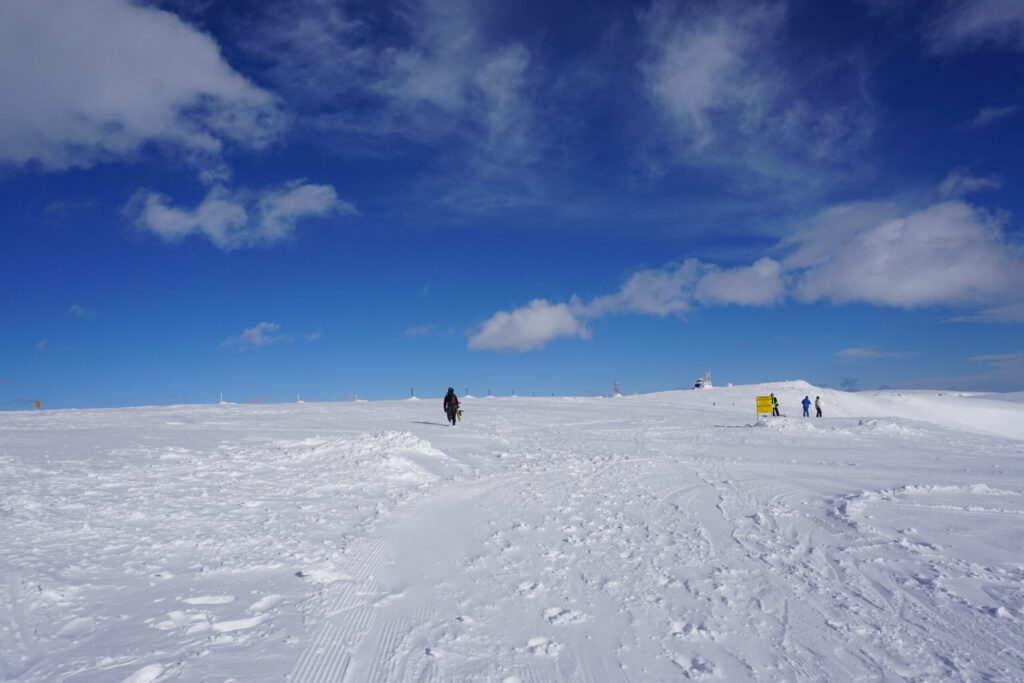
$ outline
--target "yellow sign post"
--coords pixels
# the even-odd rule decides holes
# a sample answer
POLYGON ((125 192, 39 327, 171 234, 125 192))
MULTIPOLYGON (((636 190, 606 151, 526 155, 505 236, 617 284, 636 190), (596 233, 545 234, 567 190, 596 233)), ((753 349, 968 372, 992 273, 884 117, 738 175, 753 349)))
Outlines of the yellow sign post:
POLYGON ((40 403, 39 401, 35 401, 34 404, 34 408, 38 410, 39 408, 40 410, 40 403))
POLYGON ((756 396, 756 411, 758 415, 763 414, 772 414, 772 396, 756 396))

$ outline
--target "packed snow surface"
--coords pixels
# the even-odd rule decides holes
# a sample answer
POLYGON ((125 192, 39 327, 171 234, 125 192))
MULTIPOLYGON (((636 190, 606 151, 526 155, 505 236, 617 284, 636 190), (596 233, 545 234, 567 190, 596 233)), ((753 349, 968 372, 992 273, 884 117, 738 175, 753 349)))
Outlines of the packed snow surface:
POLYGON ((183 406, 0 414, 0 681, 292 681, 308 683, 384 681, 726 681, 1021 680, 1024 676, 1024 403, 1016 396, 931 392, 835 392, 798 381, 612 398, 466 398, 463 423, 446 427, 440 400, 316 404, 183 406), (756 419, 754 396, 778 394, 785 417, 756 419), (800 418, 802 396, 822 396, 825 417, 800 418))

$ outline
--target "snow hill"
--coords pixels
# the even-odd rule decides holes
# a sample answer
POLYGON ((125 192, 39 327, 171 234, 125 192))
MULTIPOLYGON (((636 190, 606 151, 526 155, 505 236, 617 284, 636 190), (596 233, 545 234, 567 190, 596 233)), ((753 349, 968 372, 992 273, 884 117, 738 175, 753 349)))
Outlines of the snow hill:
POLYGON ((460 426, 445 427, 440 399, 325 404, 227 405, 0 413, 0 681, 302 681, 722 681, 1024 680, 1024 402, 1016 395, 892 391, 841 393, 793 381, 611 398, 468 398, 460 426), (756 420, 753 397, 774 391, 787 417, 756 420), (802 396, 822 396, 825 418, 799 418, 802 396))

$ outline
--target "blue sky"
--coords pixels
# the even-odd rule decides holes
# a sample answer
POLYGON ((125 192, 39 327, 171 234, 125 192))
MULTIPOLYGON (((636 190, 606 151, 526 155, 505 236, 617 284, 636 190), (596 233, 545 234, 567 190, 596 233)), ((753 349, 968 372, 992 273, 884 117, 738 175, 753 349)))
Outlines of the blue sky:
POLYGON ((0 0, 0 255, 0 409, 88 407, 217 401, 336 400, 440 396, 447 386, 500 395, 608 393, 617 379, 626 393, 678 388, 710 369, 716 382, 747 383, 799 378, 837 388, 931 388, 994 391, 1024 391, 1024 167, 1024 5, 1000 0, 854 0, 842 1, 487 3, 453 0, 242 3, 223 0, 0 0))

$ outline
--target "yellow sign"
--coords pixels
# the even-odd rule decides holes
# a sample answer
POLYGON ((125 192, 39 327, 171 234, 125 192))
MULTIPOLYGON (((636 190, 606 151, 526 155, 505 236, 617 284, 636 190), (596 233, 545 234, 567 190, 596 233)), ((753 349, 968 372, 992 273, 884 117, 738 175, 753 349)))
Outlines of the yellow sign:
POLYGON ((765 413, 772 414, 772 400, 771 396, 757 396, 756 398, 757 414, 765 413))
POLYGON ((34 408, 38 410, 39 408, 40 410, 40 403, 41 402, 38 401, 34 402, 34 408))

